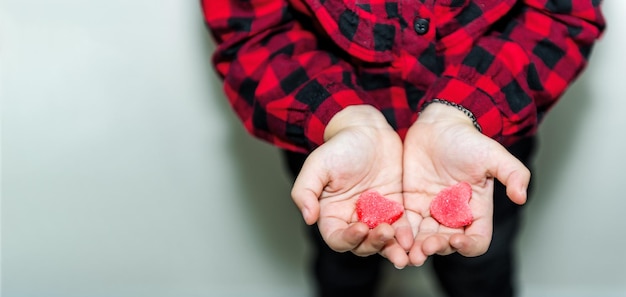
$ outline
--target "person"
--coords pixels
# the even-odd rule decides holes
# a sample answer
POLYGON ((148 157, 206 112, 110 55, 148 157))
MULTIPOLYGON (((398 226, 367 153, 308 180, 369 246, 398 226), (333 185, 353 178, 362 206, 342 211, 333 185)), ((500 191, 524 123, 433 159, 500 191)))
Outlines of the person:
POLYGON ((315 249, 314 270, 319 296, 374 296, 379 284, 381 262, 386 258, 397 267, 420 266, 430 257, 440 285, 448 296, 513 296, 515 292, 515 271, 513 245, 520 222, 520 206, 526 202, 530 178, 529 168, 539 123, 587 64, 593 45, 605 29, 600 0, 422 0, 418 1, 380 0, 201 0, 206 25, 217 44, 213 59, 214 67, 223 80, 224 92, 248 132, 282 149, 294 182, 291 195, 310 229, 315 249), (429 216, 428 206, 437 192, 462 180, 472 185, 470 205, 475 220, 465 228, 447 228, 429 216), (390 199, 404 204, 405 214, 396 222, 371 229, 357 220, 354 207, 359 194, 372 188, 390 199))

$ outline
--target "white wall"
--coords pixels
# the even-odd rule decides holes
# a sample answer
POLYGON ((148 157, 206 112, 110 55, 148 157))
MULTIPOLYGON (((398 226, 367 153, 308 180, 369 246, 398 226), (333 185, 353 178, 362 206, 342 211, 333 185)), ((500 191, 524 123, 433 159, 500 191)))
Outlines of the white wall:
MULTIPOLYGON (((1 293, 3 297, 142 296, 308 296, 310 285, 306 275, 308 250, 300 217, 289 197, 289 181, 275 148, 247 136, 228 107, 209 61, 213 46, 203 26, 197 1, 164 0, 160 1, 6 0, 0 3, 0 69, 2 177, 1 293)), ((626 296, 626 257, 621 253, 626 245, 626 200, 623 193, 626 141, 624 137, 626 101, 622 99, 623 71, 626 65, 624 37, 626 1, 606 1, 605 8, 611 28, 598 46, 589 69, 542 126, 542 146, 537 161, 535 198, 528 208, 525 228, 519 243, 523 296, 626 296)), ((417 292, 423 286, 430 297, 437 294, 427 269, 409 269, 399 272, 389 269, 388 295, 417 292)))

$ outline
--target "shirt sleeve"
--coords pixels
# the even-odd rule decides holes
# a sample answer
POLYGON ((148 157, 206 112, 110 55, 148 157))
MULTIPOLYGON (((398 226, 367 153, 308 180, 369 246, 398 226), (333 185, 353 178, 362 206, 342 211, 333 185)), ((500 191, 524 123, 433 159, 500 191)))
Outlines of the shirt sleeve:
POLYGON ((348 105, 368 104, 375 105, 362 90, 356 87, 354 71, 350 64, 323 49, 324 45, 318 41, 307 24, 299 23, 287 0, 268 1, 264 0, 237 1, 233 0, 201 0, 206 24, 218 45, 213 60, 216 70, 224 81, 224 91, 230 103, 248 132, 281 148, 301 152, 307 152, 322 144, 324 129, 332 117, 348 105))
POLYGON ((505 22, 496 23, 495 28, 461 50, 458 45, 455 50, 459 52, 448 55, 442 77, 437 80, 426 93, 422 105, 435 98, 460 105, 473 113, 483 133, 505 145, 509 145, 522 138, 535 134, 542 117, 553 105, 586 66, 592 46, 600 36, 605 25, 600 9, 600 0, 526 0, 521 2, 509 12, 511 17, 504 16, 505 22))

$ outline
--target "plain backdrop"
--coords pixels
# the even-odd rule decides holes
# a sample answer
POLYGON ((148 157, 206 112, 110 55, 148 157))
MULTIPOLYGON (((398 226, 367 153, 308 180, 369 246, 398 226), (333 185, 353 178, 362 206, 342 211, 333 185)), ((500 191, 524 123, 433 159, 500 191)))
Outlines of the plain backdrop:
MULTIPOLYGON (((0 5, 0 70, 2 176, 1 231, 1 297, 81 297, 310 296, 311 283, 307 276, 309 250, 301 217, 289 198, 290 182, 277 149, 246 134, 227 103, 209 60, 214 46, 203 24, 198 1, 1 0, 0 5)), ((522 296, 586 296, 603 297, 626 296, 626 197, 624 193, 626 158, 626 100, 624 92, 626 1, 612 0, 603 5, 610 27, 595 50, 588 70, 572 87, 542 125, 536 164, 534 196, 525 213, 525 223, 518 245, 522 296)), ((383 296, 440 296, 428 266, 397 271, 388 265, 383 296)))

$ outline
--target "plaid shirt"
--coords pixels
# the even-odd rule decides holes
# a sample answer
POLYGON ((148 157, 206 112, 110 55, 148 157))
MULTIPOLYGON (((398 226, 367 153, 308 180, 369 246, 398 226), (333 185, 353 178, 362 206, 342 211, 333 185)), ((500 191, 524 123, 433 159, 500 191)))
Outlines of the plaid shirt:
POLYGON ((308 152, 323 143, 324 128, 334 115, 349 105, 367 104, 376 107, 402 137, 417 118, 423 106, 435 99, 455 104, 471 112, 475 117, 484 134, 506 145, 535 133, 541 119, 586 65, 592 46, 604 29, 604 19, 599 9, 601 0, 272 0, 201 0, 206 23, 218 45, 213 58, 216 70, 224 80, 224 90, 232 106, 249 132, 279 147, 300 152, 308 152))

